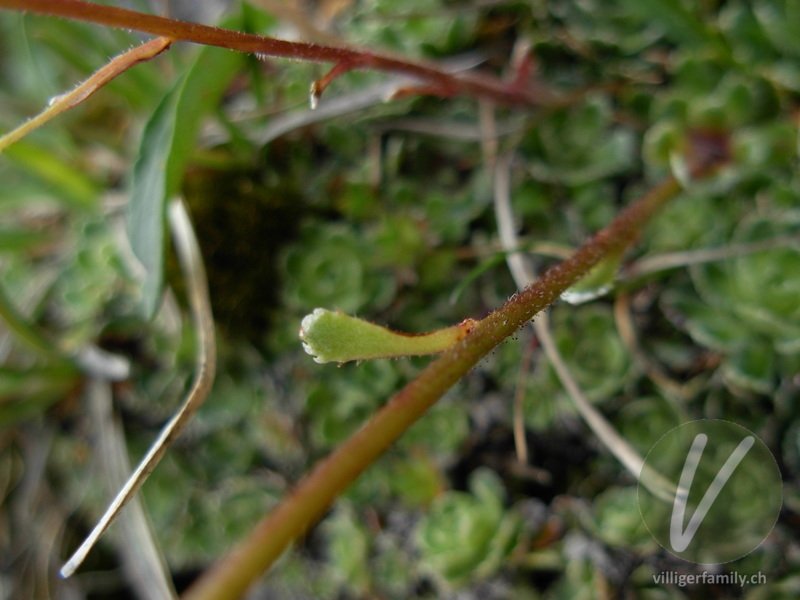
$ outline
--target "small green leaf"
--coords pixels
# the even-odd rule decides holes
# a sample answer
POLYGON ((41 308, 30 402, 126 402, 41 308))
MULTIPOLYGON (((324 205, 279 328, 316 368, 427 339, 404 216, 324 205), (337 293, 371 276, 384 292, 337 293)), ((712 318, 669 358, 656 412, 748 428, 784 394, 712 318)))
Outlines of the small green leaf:
POLYGON ((719 306, 710 306, 693 298, 689 295, 678 292, 664 293, 662 301, 668 312, 671 309, 677 312, 673 318, 676 323, 690 335, 695 342, 702 346, 722 352, 730 352, 747 344, 749 333, 746 327, 739 320, 734 318, 719 306))
POLYGON ((722 370, 725 378, 736 387, 762 394, 771 394, 777 379, 775 371, 775 355, 769 345, 762 342, 756 342, 750 345, 742 347, 733 352, 723 364, 722 370))
POLYGON ((570 304, 579 305, 603 296, 611 290, 620 264, 622 260, 623 252, 616 252, 608 255, 596 265, 580 280, 562 293, 561 298, 570 304))
POLYGON ((515 510, 505 510, 503 501, 504 491, 502 482, 495 473, 484 467, 477 470, 470 476, 469 485, 471 493, 449 490, 434 500, 427 515, 419 524, 416 531, 416 542, 422 556, 421 566, 438 580, 445 587, 456 586, 493 575, 503 564, 516 544, 521 530, 521 522, 515 510))
POLYGON ((327 540, 328 552, 330 559, 329 567, 335 580, 363 596, 370 582, 369 560, 370 556, 370 537, 369 532, 359 520, 349 505, 342 504, 326 522, 324 528, 327 540))
POLYGON ((404 499, 410 507, 424 506, 430 503, 442 489, 442 474, 440 469, 428 456, 420 452, 413 455, 410 459, 400 460, 393 463, 389 482, 396 495, 404 499))
POLYGON ((635 486, 620 487, 614 486, 603 491, 594 499, 594 507, 596 535, 605 542, 613 546, 624 546, 652 550, 656 543, 646 527, 639 511, 638 504, 637 490, 635 486))
POLYGON ((754 3, 752 7, 753 12, 764 31, 772 43, 782 52, 795 56, 800 55, 800 41, 797 36, 797 32, 800 25, 800 7, 794 0, 775 0, 770 2, 754 3))
POLYGON ((303 319, 299 335, 303 343, 303 349, 319 363, 334 362, 342 363, 350 361, 405 356, 434 354, 444 351, 456 342, 462 339, 473 329, 475 321, 469 318, 457 325, 426 334, 412 335, 399 333, 340 312, 317 308, 303 319))

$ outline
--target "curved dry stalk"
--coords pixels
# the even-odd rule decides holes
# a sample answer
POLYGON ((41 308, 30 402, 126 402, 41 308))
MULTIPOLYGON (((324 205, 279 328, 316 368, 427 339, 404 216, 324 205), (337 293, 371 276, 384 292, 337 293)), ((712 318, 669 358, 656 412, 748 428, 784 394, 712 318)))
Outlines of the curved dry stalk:
MULTIPOLYGON (((151 600, 172 600, 176 595, 171 579, 140 498, 133 497, 127 511, 119 517, 123 543, 119 544, 119 551, 122 558, 123 568, 139 597, 151 600)), ((93 427, 99 440, 97 448, 104 479, 109 489, 109 493, 113 493, 124 484, 124 479, 130 471, 130 467, 123 429, 118 419, 113 415, 111 386, 109 381, 93 377, 88 383, 86 393, 93 427)))
POLYGON ((168 213, 177 253, 186 277, 192 316, 197 337, 196 371, 192 387, 178 411, 162 430, 158 437, 87 538, 64 565, 60 572, 63 578, 69 577, 80 565, 95 544, 150 475, 165 453, 199 408, 211 390, 216 367, 216 353, 214 327, 206 277, 198 244, 183 202, 175 201, 170 204, 168 213))
POLYGON ((696 249, 644 256, 624 271, 622 281, 628 281, 650 275, 661 271, 718 261, 779 248, 790 248, 800 246, 800 235, 786 235, 773 238, 718 247, 696 249))
POLYGON ((112 80, 137 64, 151 60, 169 48, 172 40, 165 37, 159 37, 132 49, 114 58, 71 91, 55 97, 51 99, 47 108, 15 129, 0 137, 0 152, 29 133, 60 114, 78 105, 112 80))

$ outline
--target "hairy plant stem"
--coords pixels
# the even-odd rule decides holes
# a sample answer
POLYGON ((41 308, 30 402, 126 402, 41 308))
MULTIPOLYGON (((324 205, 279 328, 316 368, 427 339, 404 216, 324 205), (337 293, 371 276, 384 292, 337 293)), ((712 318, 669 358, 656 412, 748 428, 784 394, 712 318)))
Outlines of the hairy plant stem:
POLYGON ((333 79, 337 73, 357 69, 366 69, 411 75, 430 84, 427 90, 446 97, 462 94, 489 99, 505 105, 531 106, 551 102, 552 98, 542 90, 522 86, 518 83, 506 83, 494 78, 470 74, 453 75, 430 63, 408 60, 388 54, 342 46, 331 46, 302 42, 293 42, 252 34, 177 20, 79 0, 0 0, 0 8, 11 9, 78 20, 165 37, 175 41, 185 41, 221 47, 265 56, 300 59, 309 61, 334 63, 333 79))
MULTIPOLYGON (((263 574, 297 537, 301 535, 322 516, 336 497, 439 399, 451 387, 495 347, 549 305, 609 253, 620 252, 632 243, 642 228, 660 208, 681 191, 681 185, 673 178, 669 178, 626 209, 608 226, 597 234, 572 256, 549 270, 536 282, 511 298, 501 307, 480 321, 466 338, 455 344, 398 393, 351 438, 314 468, 284 500, 256 526, 245 541, 200 577, 184 595, 186 600, 215 600, 239 598, 258 577, 263 574)), ((709 163, 694 172, 696 176, 706 175, 715 168, 709 163)))
POLYGON ((17 141, 58 115, 80 104, 109 82, 137 64, 151 60, 168 49, 171 42, 166 38, 155 38, 114 58, 71 91, 53 98, 45 109, 38 115, 32 118, 14 130, 0 137, 0 152, 13 143, 17 141))

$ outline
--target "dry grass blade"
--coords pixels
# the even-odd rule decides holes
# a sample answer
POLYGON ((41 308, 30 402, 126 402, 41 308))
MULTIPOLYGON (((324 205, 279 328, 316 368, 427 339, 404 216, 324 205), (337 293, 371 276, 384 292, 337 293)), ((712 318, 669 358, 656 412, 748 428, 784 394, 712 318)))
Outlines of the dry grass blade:
POLYGON ((628 281, 653 274, 661 271, 693 265, 719 261, 778 248, 790 248, 800 246, 800 235, 787 235, 774 238, 713 248, 705 248, 667 253, 643 257, 626 270, 623 276, 623 281, 628 281))
POLYGON ((176 414, 163 429, 156 440, 88 537, 61 569, 61 577, 69 577, 80 565, 100 537, 104 533, 148 477, 176 438, 199 408, 211 390, 216 366, 216 353, 213 321, 206 277, 198 244, 183 204, 177 200, 169 206, 169 217, 178 256, 187 279, 187 285, 194 326, 197 332, 197 367, 193 384, 186 398, 176 414))
POLYGON ((49 105, 41 113, 30 119, 20 126, 0 138, 0 152, 32 131, 38 128, 60 114, 76 106, 85 100, 109 82, 135 65, 152 59, 169 48, 172 41, 164 36, 147 42, 116 57, 71 91, 51 99, 49 105))
MULTIPOLYGON (((176 596, 161 553, 153 534, 152 528, 139 498, 133 497, 127 511, 120 518, 121 534, 119 548, 124 572, 139 597, 151 600, 173 600, 176 596)), ((101 468, 110 493, 114 493, 122 485, 130 469, 123 429, 118 419, 113 416, 110 382, 95 378, 90 381, 86 391, 93 426, 97 434, 101 468)))
POLYGON ((517 377, 513 413, 513 432, 518 461, 523 464, 527 465, 530 457, 525 435, 524 410, 525 386, 538 345, 537 340, 533 338, 526 343, 523 355, 521 359, 517 377))

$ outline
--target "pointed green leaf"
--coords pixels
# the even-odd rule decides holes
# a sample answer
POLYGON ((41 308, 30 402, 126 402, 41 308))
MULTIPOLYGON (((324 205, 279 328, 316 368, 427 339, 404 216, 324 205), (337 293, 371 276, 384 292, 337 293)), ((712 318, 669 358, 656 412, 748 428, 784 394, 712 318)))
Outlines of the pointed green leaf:
POLYGON ((623 255, 622 251, 608 255, 596 265, 580 280, 562 293, 561 298, 570 304, 579 305, 605 295, 612 289, 623 255))
POLYGON ((77 169, 51 149, 29 140, 20 140, 3 150, 3 156, 10 160, 37 180, 46 184, 58 198, 73 207, 79 209, 86 209, 95 206, 98 198, 98 187, 95 181, 88 175, 77 169))
MULTIPOLYGON (((235 75, 239 72, 243 59, 242 54, 219 48, 204 47, 188 72, 162 100, 144 130, 138 157, 133 170, 127 220, 131 247, 145 269, 141 309, 147 319, 154 314, 159 302, 163 280, 165 207, 168 200, 178 192, 185 168, 193 151, 198 130, 204 117, 214 109, 235 75)), ((226 28, 238 28, 242 19, 238 17, 223 23, 226 28)))
POLYGON ((706 23, 702 17, 686 7, 685 3, 680 0, 626 0, 625 4, 632 13, 645 19, 652 25, 659 28, 670 38, 674 41, 697 47, 708 45, 720 46, 720 39, 716 34, 706 23))
POLYGON ((175 107, 175 93, 170 93, 161 102, 145 128, 138 158, 134 166, 127 217, 128 233, 132 249, 144 268, 144 274, 141 309, 146 318, 150 318, 155 312, 160 294, 163 276, 165 206, 168 199, 168 189, 166 171, 174 129, 175 107))

